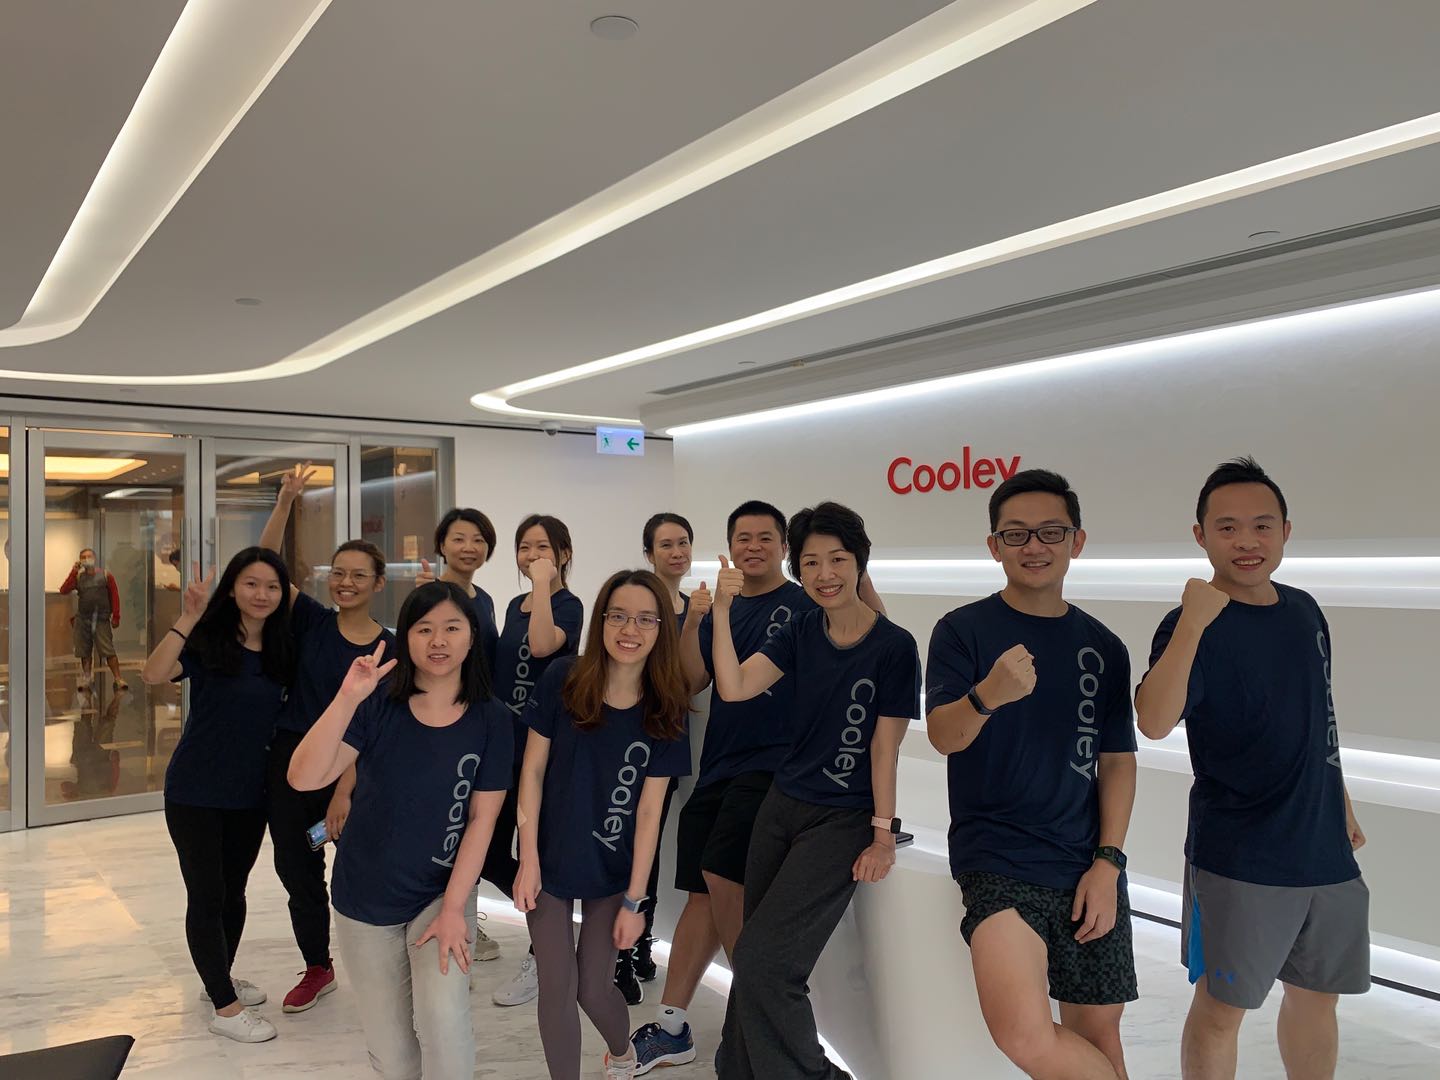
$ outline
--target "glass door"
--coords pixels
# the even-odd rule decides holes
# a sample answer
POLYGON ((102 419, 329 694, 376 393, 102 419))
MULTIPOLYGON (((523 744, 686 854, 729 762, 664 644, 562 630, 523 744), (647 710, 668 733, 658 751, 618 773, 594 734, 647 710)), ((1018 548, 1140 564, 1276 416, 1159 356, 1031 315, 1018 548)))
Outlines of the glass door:
POLYGON ((283 476, 299 465, 314 469, 302 496, 293 504, 282 535, 281 553, 294 582, 300 589, 329 607, 328 575, 330 559, 336 547, 349 536, 348 489, 348 449, 347 444, 202 438, 206 563, 216 565, 220 573, 233 554, 257 543, 275 507, 283 476))
POLYGON ((24 723, 23 680, 18 680, 11 675, 20 672, 24 658, 24 633, 11 633, 12 619, 23 624, 24 542, 12 543, 12 499, 23 490, 23 475, 19 484, 12 481, 12 468, 23 470, 23 463, 12 456, 10 423, 7 417, 0 425, 0 536, 3 540, 3 557, 0 561, 0 833, 23 825, 24 756, 19 735, 24 723), (18 708, 11 704, 19 700, 18 708))
POLYGON ((185 437, 37 429, 27 435, 27 681, 26 794, 28 824, 35 826, 160 808, 166 767, 180 735, 183 715, 181 686, 145 686, 138 675, 146 657, 179 613, 181 591, 192 561, 200 557, 197 535, 199 462, 196 441, 185 437))

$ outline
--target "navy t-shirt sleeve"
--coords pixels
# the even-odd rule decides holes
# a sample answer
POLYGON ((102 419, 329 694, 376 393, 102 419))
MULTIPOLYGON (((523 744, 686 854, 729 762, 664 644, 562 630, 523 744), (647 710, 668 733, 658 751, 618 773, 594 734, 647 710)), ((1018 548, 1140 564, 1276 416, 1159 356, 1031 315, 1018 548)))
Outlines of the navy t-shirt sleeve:
POLYGON ((1137 746, 1131 701, 1129 691, 1131 674, 1128 651, 1117 639, 1108 651, 1106 676, 1114 666, 1115 678, 1110 680, 1110 697, 1102 723, 1099 744, 1099 752, 1104 753, 1136 752, 1137 746))
MULTIPOLYGON (((1172 637, 1183 609, 1177 607, 1166 615, 1157 629, 1152 644, 1149 666, 1152 669, 1162 656, 1172 637)), ((1183 720, 1204 700, 1204 680, 1201 654, 1198 650, 1192 666, 1187 692, 1187 699, 1181 715, 1183 720)))
POLYGON ((354 748, 360 754, 364 754, 373 743, 388 702, 388 686, 382 684, 357 708, 343 736, 343 741, 354 748))
POLYGON ((976 659, 968 643, 953 624, 948 615, 937 623, 930 640, 926 670, 926 711, 961 700, 980 679, 976 659))
POLYGON ((919 718, 921 670, 916 642, 908 633, 900 634, 890 648, 885 662, 878 673, 876 696, 876 717, 919 718))
POLYGON ((713 638, 713 623, 711 614, 707 613, 701 620, 698 630, 698 639, 702 660, 708 674, 713 678, 714 673, 712 656, 713 638))
POLYGON ((172 681, 177 682, 195 677, 203 668, 197 652, 194 648, 187 644, 182 649, 179 660, 181 671, 172 681))
POLYGON ((565 634, 565 642, 560 651, 564 653, 573 654, 578 651, 584 618, 583 604, 578 597, 568 593, 555 599, 552 614, 554 625, 565 634))
POLYGON ((328 608, 304 592, 298 592, 294 599, 291 612, 291 623, 292 635, 298 640, 304 638, 330 613, 328 608))
POLYGON ((509 711, 497 702, 492 700, 480 705, 486 719, 486 745, 478 772, 473 783, 473 791, 506 791, 512 787, 513 761, 515 732, 509 711))
POLYGON ((767 639, 758 652, 767 658, 785 675, 793 674, 796 670, 798 654, 798 626, 801 620, 792 618, 767 639))
POLYGON ((568 661, 551 665, 542 676, 540 684, 520 714, 520 718, 528 727, 544 737, 553 740, 557 726, 561 721, 563 711, 563 684, 573 664, 568 661))
POLYGON ((687 731, 678 738, 658 740, 654 743, 652 757, 647 769, 647 776, 676 777, 690 776, 692 770, 690 742, 688 736, 688 720, 687 731))

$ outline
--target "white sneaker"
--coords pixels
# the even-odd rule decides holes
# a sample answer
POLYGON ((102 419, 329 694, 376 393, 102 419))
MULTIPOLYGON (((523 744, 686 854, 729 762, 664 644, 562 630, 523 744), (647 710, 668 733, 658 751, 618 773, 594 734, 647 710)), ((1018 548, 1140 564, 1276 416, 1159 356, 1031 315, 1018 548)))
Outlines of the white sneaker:
POLYGON ((498 959, 500 955, 500 946, 496 941, 488 936, 480 925, 486 918, 485 913, 479 913, 476 928, 476 936, 473 949, 473 960, 483 962, 498 959))
MULTIPOLYGON (((245 1008, 255 1007, 268 1001, 268 995, 254 984, 245 979, 233 978, 232 982, 237 998, 245 1008)), ((206 991, 202 988, 200 995, 201 1000, 208 1003, 211 999, 206 991)))
POLYGON ((534 956, 528 953, 523 958, 518 972, 509 982, 495 990, 492 997, 495 1004, 506 1007, 522 1005, 534 999, 538 994, 538 974, 534 956))
POLYGON ((209 1026, 209 1032, 243 1043, 260 1043, 276 1038, 277 1032, 273 1025, 257 1013, 245 1008, 235 1015, 227 1017, 215 1014, 209 1026))
POLYGON ((635 1080, 638 1060, 633 1048, 628 1058, 623 1060, 615 1060, 607 1052, 604 1057, 605 1080, 635 1080))

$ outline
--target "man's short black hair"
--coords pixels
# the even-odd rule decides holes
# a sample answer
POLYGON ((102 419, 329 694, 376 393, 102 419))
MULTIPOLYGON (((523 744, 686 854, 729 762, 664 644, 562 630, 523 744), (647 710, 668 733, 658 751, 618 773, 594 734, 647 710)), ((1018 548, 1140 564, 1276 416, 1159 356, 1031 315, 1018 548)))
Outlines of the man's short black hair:
POLYGON ((788 531, 789 565, 792 577, 799 581, 801 554, 805 543, 811 535, 835 536, 843 548, 855 557, 859 574, 865 573, 872 546, 861 516, 853 510, 838 503, 828 501, 797 512, 790 522, 788 531))
POLYGON ((784 514, 775 506, 760 500, 748 500, 732 511, 727 521, 727 545, 732 541, 736 523, 743 516, 769 516, 776 522, 778 534, 783 538, 786 534, 787 520, 784 514))
POLYGON ((1199 494, 1196 512, 1197 523, 1203 527, 1210 495, 1220 487, 1236 484, 1261 484, 1269 488, 1276 497, 1280 507, 1282 521, 1288 521, 1288 507, 1284 496, 1276 482, 1270 477, 1253 457, 1247 455, 1229 460, 1216 467, 1206 479, 1199 494))
POLYGON ((1018 495, 1034 492, 1047 493, 1062 497, 1071 526, 1081 528, 1081 518, 1078 497, 1065 477, 1053 471, 1042 469, 1029 469, 1016 473, 996 488, 989 501, 989 520, 992 533, 998 529, 1001 509, 1007 500, 1018 495))

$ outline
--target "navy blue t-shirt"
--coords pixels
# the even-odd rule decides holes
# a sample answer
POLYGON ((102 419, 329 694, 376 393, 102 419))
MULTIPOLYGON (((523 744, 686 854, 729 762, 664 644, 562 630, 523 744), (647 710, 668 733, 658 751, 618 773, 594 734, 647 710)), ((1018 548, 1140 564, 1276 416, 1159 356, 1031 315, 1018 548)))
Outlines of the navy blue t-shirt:
POLYGON ((759 651, 786 675, 794 678, 793 741, 777 771, 775 785, 786 795, 811 804, 852 808, 873 808, 870 748, 879 716, 913 719, 919 716, 920 662, 914 636, 881 615, 862 639, 848 647, 837 646, 829 637, 825 612, 816 608, 800 613, 768 639, 759 651))
POLYGON ((499 636, 493 599, 486 591, 478 586, 472 586, 476 589, 471 601, 479 624, 479 640, 478 644, 487 664, 487 671, 494 681, 498 656, 499 636))
POLYGON ((531 614, 520 609, 528 593, 515 596, 508 606, 504 626, 499 638, 497 666, 494 670, 495 696, 511 710, 514 720, 514 767, 518 770, 522 759, 527 731, 524 710, 547 668, 558 659, 578 654, 584 613, 582 601, 567 589, 562 589, 551 596, 551 608, 554 625, 565 633, 565 643, 555 652, 543 658, 532 657, 528 639, 531 614))
POLYGON ((677 632, 683 632, 684 625, 689 606, 689 599, 686 594, 680 593, 680 605, 676 612, 677 620, 677 632))
POLYGON ((231 676, 206 669, 195 650, 186 645, 179 659, 182 671, 177 680, 190 680, 190 707, 182 732, 165 774, 164 795, 167 800, 186 805, 224 809, 255 809, 266 805, 266 768, 270 741, 284 707, 286 688, 263 673, 260 652, 243 649, 241 673, 231 676))
POLYGON ((524 715, 530 728, 551 741, 543 789, 538 838, 543 891, 562 899, 594 899, 612 896, 628 889, 632 871, 637 807, 646 778, 688 776, 691 770, 688 738, 656 740, 645 732, 641 705, 622 710, 604 707, 604 724, 584 732, 575 726, 573 715, 563 706, 562 687, 576 660, 567 657, 549 668, 524 715))
POLYGON ((467 824, 472 792, 509 790, 512 780, 512 725, 507 711, 495 698, 471 704, 457 721, 443 728, 428 727, 415 718, 408 703, 393 700, 384 685, 357 709, 343 740, 358 751, 356 788, 344 833, 338 842, 332 885, 334 909, 349 918, 372 925, 390 926, 409 922, 446 889, 467 824))
MULTIPOLYGON (((701 754, 699 785, 707 785, 753 771, 776 772, 792 741, 794 705, 794 680, 781 679, 762 695, 745 702, 725 702, 718 693, 713 693, 701 754)), ((755 596, 736 596, 730 608, 731 636, 740 663, 759 651, 766 641, 795 615, 817 607, 800 585, 787 581, 770 592, 755 596)), ((706 613, 699 627, 699 646, 705 667, 713 679, 713 613, 706 613)))
MULTIPOLYGON (((1193 664, 1183 715, 1195 779, 1191 789, 1185 854, 1193 866, 1235 880, 1274 886, 1315 886, 1350 881, 1360 874, 1348 837, 1337 726, 1331 693, 1332 655, 1328 625, 1316 601, 1304 591, 1276 583, 1279 599, 1275 605, 1251 605, 1232 600, 1204 632, 1193 664)), ((1164 617, 1152 643, 1151 666, 1162 656, 1182 611, 1177 607, 1164 617)))
POLYGON ((279 727, 300 734, 305 734, 334 699, 350 667, 359 655, 372 655, 380 639, 386 641, 381 663, 396 658, 395 636, 382 627, 375 639, 365 645, 356 645, 345 637, 338 626, 338 612, 323 605, 305 593, 298 593, 292 609, 291 626, 296 640, 297 660, 295 682, 279 720, 279 727))
POLYGON ((968 748, 948 755, 950 872, 989 872, 1049 888, 1072 891, 1093 862, 1100 822, 1096 769, 1098 754, 1135 752, 1136 742, 1129 693, 1131 663, 1122 641, 1092 616, 1071 604, 1062 617, 1044 617, 1018 612, 996 594, 951 611, 937 623, 929 642, 926 711, 958 701, 987 676, 998 658, 1019 643, 1035 657, 1036 685, 1030 696, 999 708, 968 748))

